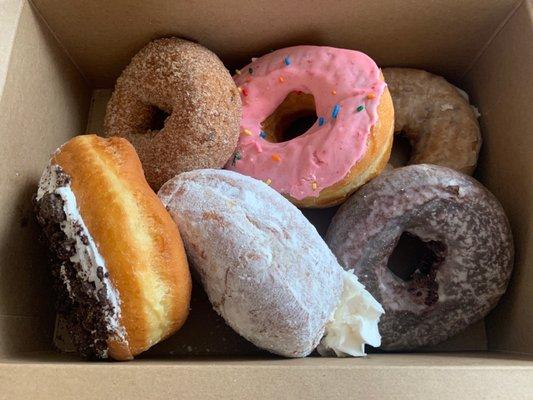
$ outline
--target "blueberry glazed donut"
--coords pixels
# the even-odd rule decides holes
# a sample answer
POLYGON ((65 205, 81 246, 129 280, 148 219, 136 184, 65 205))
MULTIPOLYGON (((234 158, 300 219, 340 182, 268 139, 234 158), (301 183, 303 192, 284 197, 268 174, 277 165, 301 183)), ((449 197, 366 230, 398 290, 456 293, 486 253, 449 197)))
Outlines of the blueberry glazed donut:
POLYGON ((243 109, 238 146, 227 168, 264 181, 297 205, 303 207, 325 207, 340 203, 356 189, 381 172, 389 158, 393 134, 393 108, 390 96, 380 71, 372 59, 357 51, 314 46, 298 46, 275 51, 257 59, 237 73, 234 79, 241 93, 243 109), (316 113, 317 118, 309 129, 301 135, 290 139, 285 136, 287 126, 303 115, 316 113))
POLYGON ((151 42, 136 54, 118 79, 107 109, 104 124, 106 135, 126 138, 133 144, 141 160, 147 180, 154 190, 178 173, 200 168, 221 168, 234 152, 238 136, 241 113, 241 103, 236 86, 227 70, 215 54, 200 45, 177 38, 165 38, 151 42))
POLYGON ((327 242, 343 267, 353 271, 374 297, 383 305, 385 312, 379 326, 382 337, 382 348, 388 350, 407 350, 426 345, 434 345, 445 340, 486 315, 495 305, 507 287, 513 263, 513 243, 508 220, 500 204, 491 193, 475 180, 452 169, 433 165, 419 164, 396 169, 381 175, 366 185, 340 207, 327 233, 327 242))

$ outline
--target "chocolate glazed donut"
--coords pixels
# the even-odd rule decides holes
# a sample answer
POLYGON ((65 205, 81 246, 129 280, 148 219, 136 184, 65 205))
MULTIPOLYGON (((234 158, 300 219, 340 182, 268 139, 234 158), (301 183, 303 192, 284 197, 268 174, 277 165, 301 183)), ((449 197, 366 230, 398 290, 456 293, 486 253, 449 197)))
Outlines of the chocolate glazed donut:
POLYGON ((500 204, 492 194, 474 179, 448 168, 424 164, 400 168, 383 174, 366 185, 341 206, 327 232, 327 241, 342 266, 348 270, 352 269, 371 294, 383 305, 385 312, 381 319, 379 327, 382 337, 382 350, 407 350, 426 345, 434 345, 445 340, 486 315, 495 305, 507 287, 513 263, 513 245, 509 223, 500 204), (401 247, 411 247, 402 260, 401 247))

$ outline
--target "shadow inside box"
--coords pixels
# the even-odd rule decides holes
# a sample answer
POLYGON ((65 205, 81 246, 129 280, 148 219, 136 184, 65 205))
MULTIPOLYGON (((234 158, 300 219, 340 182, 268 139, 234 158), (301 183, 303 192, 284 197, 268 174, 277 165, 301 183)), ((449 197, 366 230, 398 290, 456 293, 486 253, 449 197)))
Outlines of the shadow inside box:
POLYGON ((4 224, 5 229, 0 246, 0 338, 0 351, 6 355, 16 354, 22 351, 31 351, 47 349, 51 348, 54 320, 54 298, 48 253, 44 244, 40 237, 40 230, 34 214, 32 200, 37 188, 37 181, 32 181, 20 187, 9 203, 10 209, 3 212, 8 216, 4 224))

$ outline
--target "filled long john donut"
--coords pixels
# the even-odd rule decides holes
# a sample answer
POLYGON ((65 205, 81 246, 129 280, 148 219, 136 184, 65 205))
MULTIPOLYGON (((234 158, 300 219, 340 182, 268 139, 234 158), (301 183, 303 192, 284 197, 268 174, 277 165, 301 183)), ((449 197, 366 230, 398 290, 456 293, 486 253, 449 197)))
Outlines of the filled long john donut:
POLYGON ((491 193, 475 180, 452 169, 433 165, 419 164, 396 169, 381 175, 366 185, 341 206, 334 218, 327 233, 327 242, 343 267, 354 271, 361 281, 383 306, 386 311, 379 324, 383 348, 387 350, 409 350, 420 346, 437 344, 484 317, 495 305, 507 287, 513 263, 513 244, 509 223, 501 205, 491 193))
POLYGON ((199 275, 213 307, 235 331, 259 347, 286 357, 302 357, 308 355, 320 343, 320 352, 324 354, 331 352, 340 355, 364 355, 365 342, 378 347, 380 342, 377 327, 382 308, 368 293, 353 274, 344 271, 317 232, 297 208, 281 195, 260 181, 231 171, 215 170, 196 170, 179 175, 164 185, 158 194, 178 225, 191 263, 199 275))
POLYGON ((227 168, 264 181, 297 205, 304 207, 325 207, 340 203, 356 189, 381 172, 389 158, 393 133, 393 106, 388 90, 378 67, 368 56, 357 51, 315 46, 296 46, 275 51, 253 61, 239 72, 234 78, 240 90, 243 107, 239 141, 233 157, 227 164, 227 168), (284 136, 283 130, 301 115, 315 112, 318 118, 304 134, 289 140, 284 136))
POLYGON ((393 101, 395 113, 395 132, 404 134, 409 141, 412 149, 408 164, 420 164, 424 163, 440 165, 451 168, 467 174, 472 174, 476 166, 481 143, 481 135, 475 108, 469 104, 468 98, 464 93, 441 77, 422 70, 407 68, 384 68, 383 73, 387 82, 393 101))
POLYGON ((144 178, 142 167, 133 147, 124 139, 117 138, 103 139, 91 134, 73 138, 56 151, 41 178, 35 201, 36 214, 54 254, 53 272, 58 288, 58 313, 63 318, 76 349, 84 356, 99 358, 130 359, 178 330, 187 319, 191 289, 191 280, 184 248, 176 225, 144 178))
POLYGON ((239 132, 238 128, 241 115, 241 101, 236 87, 227 69, 215 54, 198 44, 177 38, 164 38, 152 41, 137 53, 118 79, 112 96, 108 104, 104 123, 106 136, 116 136, 128 139, 136 149, 143 165, 147 180, 154 190, 178 173, 199 168, 221 168, 230 157, 235 148, 239 132))

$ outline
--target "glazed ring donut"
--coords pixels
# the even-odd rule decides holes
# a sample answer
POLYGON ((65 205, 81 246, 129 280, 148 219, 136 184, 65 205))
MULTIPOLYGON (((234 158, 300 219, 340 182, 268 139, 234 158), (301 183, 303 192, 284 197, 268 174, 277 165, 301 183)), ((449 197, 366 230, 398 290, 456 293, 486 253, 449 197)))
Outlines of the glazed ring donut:
POLYGON ((35 203, 37 218, 43 228, 55 257, 53 272, 58 290, 58 313, 64 322, 78 352, 87 357, 98 358, 130 359, 177 331, 187 319, 191 290, 191 280, 184 248, 176 225, 144 178, 140 162, 133 148, 125 139, 117 138, 103 139, 92 134, 74 138, 58 149, 41 177, 35 203))
POLYGON ((181 172, 199 168, 221 168, 233 153, 237 142, 241 112, 241 102, 235 85, 229 73, 215 54, 200 45, 176 38, 166 38, 153 41, 144 47, 134 58, 118 79, 107 109, 104 125, 106 136, 118 136, 128 139, 136 149, 141 160, 149 184, 156 190, 166 181, 181 172), (160 110, 169 115, 165 119, 160 110))
POLYGON ((239 140, 233 159, 227 164, 227 168, 264 181, 297 205, 303 207, 325 207, 340 203, 360 186, 381 172, 389 158, 393 134, 393 111, 391 98, 379 69, 369 57, 357 51, 314 46, 298 46, 275 51, 253 61, 239 72, 234 78, 241 91, 243 106, 243 115, 239 140), (291 139, 285 136, 287 126, 303 115, 314 115, 319 116, 304 134, 291 139))
POLYGON ((378 321, 383 310, 352 274, 344 271, 315 229, 299 210, 280 194, 259 181, 232 171, 216 170, 196 170, 181 174, 166 183, 158 194, 178 225, 193 267, 198 272, 204 287, 214 308, 233 329, 256 345, 269 351, 287 357, 302 357, 308 355, 321 341, 320 352, 334 352, 338 355, 364 356, 365 342, 379 347, 378 321))
POLYGON ((383 72, 392 97, 395 113, 395 132, 404 134, 410 142, 412 150, 408 164, 419 164, 424 163, 440 165, 455 169, 466 174, 472 174, 476 165, 481 144, 481 136, 475 109, 469 103, 461 91, 443 78, 421 70, 406 68, 384 68, 383 72))
POLYGON ((508 284, 513 262, 513 244, 509 224, 501 205, 490 192, 472 178, 445 167, 422 164, 396 169, 381 175, 366 185, 340 207, 327 233, 327 242, 344 269, 351 269, 386 310, 379 326, 382 337, 382 348, 388 350, 407 350, 426 345, 434 345, 445 340, 486 315, 495 305, 508 284))

